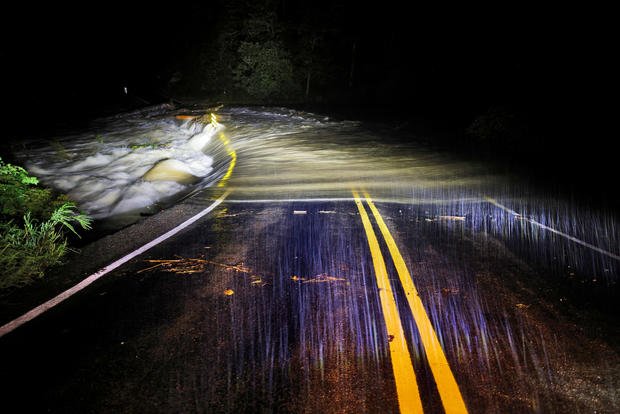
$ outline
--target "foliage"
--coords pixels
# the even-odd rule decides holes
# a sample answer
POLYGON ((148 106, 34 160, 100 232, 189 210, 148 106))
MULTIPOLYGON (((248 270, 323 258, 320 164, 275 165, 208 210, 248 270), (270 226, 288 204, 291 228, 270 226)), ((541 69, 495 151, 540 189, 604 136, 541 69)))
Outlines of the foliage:
POLYGON ((200 89, 219 97, 225 97, 233 86, 232 70, 235 63, 233 54, 227 51, 236 50, 237 44, 234 40, 235 33, 223 30, 217 36, 213 42, 204 47, 200 55, 199 67, 201 68, 201 72, 198 76, 200 78, 200 89))
POLYGON ((334 81, 332 73, 337 71, 333 66, 333 62, 324 52, 327 43, 326 38, 327 36, 326 31, 322 31, 314 27, 303 26, 298 29, 298 42, 296 49, 294 64, 296 71, 298 81, 303 87, 305 100, 309 100, 311 95, 318 91, 324 91, 329 81, 334 81))
POLYGON ((42 276, 48 267, 58 264, 68 249, 65 234, 68 230, 78 236, 75 225, 79 225, 83 229, 90 229, 91 219, 87 216, 78 212, 74 203, 69 201, 63 196, 55 197, 50 190, 37 187, 38 181, 35 177, 31 177, 23 168, 5 163, 0 158, 0 200, 2 208, 0 226, 0 289, 23 286, 42 276))
POLYGON ((242 42, 238 50, 240 57, 240 63, 233 69, 234 79, 237 87, 244 91, 250 96, 261 99, 286 98, 295 88, 293 81, 293 67, 290 60, 279 42, 273 41, 261 42, 242 42))
MULTIPOLYGON (((299 99, 306 85, 307 65, 301 71, 297 67, 300 63, 298 45, 291 41, 292 26, 282 19, 275 2, 249 2, 241 0, 233 0, 225 4, 226 13, 218 22, 213 31, 213 41, 206 42, 200 56, 201 89, 221 100, 243 100, 270 102, 281 100, 299 99), (290 50, 297 50, 293 55, 290 50)), ((312 72, 314 78, 316 72, 314 63, 312 72)))
POLYGON ((66 202, 56 209, 52 214, 49 220, 42 224, 50 223, 48 224, 56 229, 59 225, 61 228, 65 228, 69 230, 79 237, 79 236, 72 223, 78 223, 82 228, 87 230, 91 228, 91 218, 84 214, 77 211, 75 204, 71 202, 66 202))
POLYGON ((60 159, 64 160, 68 160, 71 158, 65 147, 58 140, 54 140, 50 142, 50 143, 52 147, 55 151, 56 156, 60 159))
POLYGON ((42 226, 32 222, 29 213, 25 215, 23 228, 12 224, 4 225, 0 231, 0 265, 2 269, 0 280, 0 290, 12 287, 20 287, 29 283, 34 279, 42 277, 45 269, 59 262, 66 250, 66 241, 62 239, 62 235, 46 222, 42 226))
POLYGON ((4 163, 0 158, 0 176, 2 179, 2 181, 8 181, 18 183, 25 185, 34 185, 38 184, 38 178, 29 176, 27 172, 24 168, 4 163))
POLYGON ((33 218, 41 220, 45 219, 51 215, 55 209, 68 201, 66 197, 62 196, 56 196, 48 189, 37 187, 38 179, 29 175, 26 170, 21 167, 5 163, 0 158, 0 220, 6 222, 11 220, 21 222, 25 214, 29 211, 33 218))
POLYGON ((157 149, 160 145, 156 143, 131 143, 128 147, 132 150, 144 149, 143 148, 157 149))
POLYGON ((528 134, 528 128, 526 122, 514 112, 502 107, 491 107, 486 113, 477 117, 468 128, 466 132, 477 141, 493 147, 501 147, 507 150, 512 150, 527 138, 528 134))

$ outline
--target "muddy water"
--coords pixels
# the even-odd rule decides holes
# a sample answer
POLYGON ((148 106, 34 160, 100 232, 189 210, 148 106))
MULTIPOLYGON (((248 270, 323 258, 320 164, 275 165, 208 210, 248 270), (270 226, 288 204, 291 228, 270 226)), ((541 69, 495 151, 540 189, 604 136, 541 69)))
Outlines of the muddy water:
POLYGON ((104 223, 130 224, 171 204, 202 188, 218 185, 234 189, 228 202, 282 202, 294 200, 351 200, 351 189, 365 190, 376 200, 416 206, 418 216, 426 220, 465 220, 468 230, 486 232, 507 241, 515 249, 546 265, 552 265, 578 286, 583 284, 600 291, 617 284, 620 247, 617 214, 535 189, 518 178, 495 174, 487 167, 430 150, 415 137, 399 138, 394 130, 370 131, 358 122, 284 108, 225 107, 217 111, 217 122, 196 122, 190 117, 208 114, 209 108, 196 106, 191 108, 162 107, 98 121, 82 133, 29 144, 19 156, 30 171, 44 183, 70 195, 87 212, 104 223))

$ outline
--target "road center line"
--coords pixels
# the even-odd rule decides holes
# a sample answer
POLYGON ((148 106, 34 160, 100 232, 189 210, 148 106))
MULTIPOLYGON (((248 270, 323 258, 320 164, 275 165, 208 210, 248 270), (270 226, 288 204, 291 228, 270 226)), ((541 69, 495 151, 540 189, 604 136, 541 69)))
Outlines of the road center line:
POLYGON ((182 223, 148 243, 137 249, 87 277, 79 283, 44 303, 36 307, 19 317, 0 327, 0 337, 6 335, 20 326, 37 317, 48 310, 56 306, 110 272, 162 242, 175 235, 212 211, 225 200, 232 190, 228 190, 209 206, 189 219, 182 223))
POLYGON ((224 147, 231 159, 227 171, 220 181, 217 186, 220 187, 225 187, 232 174, 233 171, 236 165, 237 160, 237 156, 236 152, 232 147, 230 141, 222 130, 219 135, 219 139, 223 142, 224 147))
POLYGON ((357 192, 353 191, 353 195, 363 223, 372 257, 382 310, 386 325, 390 354, 396 385, 397 396, 401 413, 423 413, 423 409, 415 375, 400 318, 392 289, 388 278, 386 266, 375 234, 369 218, 357 192))
POLYGON ((421 340, 442 401, 443 406, 446 414, 459 414, 468 413, 457 383, 451 370, 440 343, 410 274, 397 246, 382 217, 369 195, 365 192, 366 201, 372 212, 388 247, 405 293, 410 308, 419 331, 421 340))

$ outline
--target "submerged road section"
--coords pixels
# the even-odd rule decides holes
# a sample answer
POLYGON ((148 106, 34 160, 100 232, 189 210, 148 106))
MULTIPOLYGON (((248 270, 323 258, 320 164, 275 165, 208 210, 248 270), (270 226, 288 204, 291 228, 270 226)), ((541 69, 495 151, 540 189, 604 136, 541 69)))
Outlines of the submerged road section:
MULTIPOLYGON (((98 260, 108 260, 105 277, 98 273, 51 306, 11 327, 2 320, 0 409, 4 412, 189 413, 281 412, 286 413, 614 413, 620 410, 620 363, 617 326, 609 318, 610 308, 591 305, 594 297, 602 304, 611 297, 618 274, 618 241, 613 213, 590 209, 533 190, 474 165, 440 155, 387 130, 368 132, 361 125, 278 108, 234 108, 222 112, 225 127, 218 138, 230 160, 216 184, 198 189, 175 206, 82 249, 93 254, 104 245, 119 253, 102 252, 98 260)), ((88 270, 88 259, 77 255, 74 264, 88 270)))

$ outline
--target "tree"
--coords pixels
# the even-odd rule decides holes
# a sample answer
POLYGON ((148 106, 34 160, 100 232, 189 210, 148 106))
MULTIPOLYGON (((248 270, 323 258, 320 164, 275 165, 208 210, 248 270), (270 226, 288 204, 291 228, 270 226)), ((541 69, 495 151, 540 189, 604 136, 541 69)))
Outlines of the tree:
POLYGON ((311 91, 315 96, 320 86, 326 82, 329 65, 328 59, 322 52, 325 45, 325 32, 319 28, 304 26, 299 29, 298 34, 298 47, 296 63, 296 67, 301 78, 300 80, 303 85, 305 99, 310 100, 311 91))
POLYGON ((289 98, 297 89, 293 81, 293 66, 287 54, 279 41, 270 40, 262 42, 242 42, 238 50, 240 61, 233 71, 234 78, 236 86, 249 95, 260 99, 289 98))

